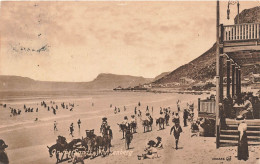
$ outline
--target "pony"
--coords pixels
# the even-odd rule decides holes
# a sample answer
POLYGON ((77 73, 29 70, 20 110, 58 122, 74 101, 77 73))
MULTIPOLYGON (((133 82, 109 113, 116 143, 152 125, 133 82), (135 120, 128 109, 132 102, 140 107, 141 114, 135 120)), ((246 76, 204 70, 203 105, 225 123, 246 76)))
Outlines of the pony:
POLYGON ((126 124, 118 124, 119 126, 119 131, 122 131, 123 133, 123 138, 122 139, 126 138, 125 137, 125 132, 127 128, 126 124))
POLYGON ((170 115, 166 113, 165 116, 166 126, 169 126, 169 123, 170 115))
MULTIPOLYGON (((65 152, 70 152, 70 156, 72 157, 72 151, 73 151, 75 147, 74 147, 77 143, 81 142, 81 139, 73 139, 72 141, 68 143, 66 142, 63 144, 57 143, 51 146, 52 147, 47 146, 48 150, 49 148, 49 154, 51 158, 55 152, 56 154, 57 163, 63 160, 63 159, 65 152), (59 152, 63 154, 62 155, 61 159, 59 159, 59 152)), ((67 153, 67 157, 68 159, 68 155, 67 153)))
POLYGON ((63 151, 65 151, 65 147, 64 147, 60 144, 55 144, 50 147, 48 145, 47 148, 48 148, 50 157, 52 158, 54 153, 56 154, 56 159, 57 159, 56 163, 58 163, 63 160, 63 157, 65 152, 63 151), (59 158, 59 152, 63 153, 62 154, 62 156, 60 160, 59 158))
POLYGON ((156 127, 159 123, 159 130, 164 129, 165 119, 163 117, 159 117, 161 118, 156 119, 156 127), (163 127, 162 128, 162 126, 163 126, 163 127))
POLYGON ((149 131, 149 128, 150 126, 151 128, 150 132, 151 130, 152 132, 152 130, 153 119, 150 115, 149 120, 142 120, 142 124, 144 128, 144 133, 149 131))
POLYGON ((131 122, 130 124, 130 128, 132 133, 136 133, 137 125, 137 123, 135 122, 131 122))

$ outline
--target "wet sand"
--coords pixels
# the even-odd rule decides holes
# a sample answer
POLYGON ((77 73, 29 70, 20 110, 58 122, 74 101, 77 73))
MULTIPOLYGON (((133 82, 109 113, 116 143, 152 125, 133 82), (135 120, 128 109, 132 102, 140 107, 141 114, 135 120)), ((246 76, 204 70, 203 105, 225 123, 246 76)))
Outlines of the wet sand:
MULTIPOLYGON (((23 100, 7 101, 7 108, 0 107, 0 136, 9 146, 6 150, 9 157, 10 163, 31 163, 44 164, 57 162, 55 157, 50 158, 47 147, 55 143, 58 135, 62 135, 66 137, 68 142, 73 139, 69 134, 69 125, 73 122, 75 127, 74 138, 86 137, 85 129, 95 129, 95 134, 100 135, 99 130, 101 123, 101 117, 108 117, 108 123, 113 131, 114 137, 112 141, 112 146, 111 151, 120 153, 113 153, 106 157, 98 157, 94 159, 85 159, 85 163, 178 163, 259 163, 259 146, 253 147, 249 147, 249 160, 245 162, 236 160, 236 147, 222 147, 218 149, 215 148, 215 137, 199 137, 197 136, 191 137, 190 127, 183 127, 183 132, 180 137, 179 150, 174 149, 174 138, 170 133, 170 129, 172 123, 163 130, 159 131, 154 121, 152 132, 143 133, 143 129, 138 119, 138 128, 130 146, 131 156, 120 152, 125 152, 125 145, 122 135, 117 124, 122 122, 125 115, 129 118, 134 112, 134 107, 141 101, 141 107, 138 107, 144 115, 147 104, 151 109, 152 105, 154 109, 153 115, 154 119, 159 117, 159 113, 160 107, 170 107, 172 111, 177 111, 176 102, 179 98, 181 101, 181 109, 185 108, 187 102, 194 102, 196 110, 197 108, 197 98, 204 98, 210 95, 187 95, 168 93, 159 94, 143 92, 106 92, 96 94, 83 96, 79 98, 71 97, 61 98, 63 97, 55 97, 39 99, 30 99, 23 100), (161 136, 163 141, 164 149, 158 151, 161 157, 153 160, 149 159, 142 160, 138 160, 136 156, 144 153, 144 149, 149 140, 156 140, 156 136, 161 136), (53 99, 59 106, 56 117, 50 112, 39 105, 42 100, 46 100, 47 104, 53 99), (10 113, 9 106, 22 109, 22 116, 9 117, 10 113), (60 102, 71 103, 75 103, 75 107, 72 112, 61 108, 60 102), (28 113, 24 113, 23 106, 24 102, 29 107, 39 107, 39 112, 28 113), (55 119, 58 123, 58 132, 53 132, 53 123, 55 119), (81 130, 79 130, 76 123, 79 118, 81 119, 81 130), (114 110, 115 106, 120 108, 120 113, 114 114, 114 110), (225 159, 231 155, 231 162, 225 159), (40 121, 33 122, 37 116, 40 121), (216 160, 212 158, 225 158, 216 160), (127 110, 123 111, 125 105, 127 110), (112 103, 112 108, 109 107, 112 103)), ((183 117, 181 111, 180 118, 183 117)), ((183 126, 182 118, 181 124, 183 126)))

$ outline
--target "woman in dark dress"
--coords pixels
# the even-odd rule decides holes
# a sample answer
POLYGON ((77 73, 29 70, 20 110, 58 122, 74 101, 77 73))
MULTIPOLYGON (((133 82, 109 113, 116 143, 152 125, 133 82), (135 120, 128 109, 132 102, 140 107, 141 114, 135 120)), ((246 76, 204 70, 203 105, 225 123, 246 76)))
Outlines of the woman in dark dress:
POLYGON ((244 117, 242 116, 241 116, 236 119, 242 121, 239 123, 238 130, 239 133, 238 144, 237 154, 238 160, 242 160, 242 159, 246 161, 247 160, 249 156, 248 147, 248 143, 246 129, 247 131, 247 125, 244 120, 244 117))

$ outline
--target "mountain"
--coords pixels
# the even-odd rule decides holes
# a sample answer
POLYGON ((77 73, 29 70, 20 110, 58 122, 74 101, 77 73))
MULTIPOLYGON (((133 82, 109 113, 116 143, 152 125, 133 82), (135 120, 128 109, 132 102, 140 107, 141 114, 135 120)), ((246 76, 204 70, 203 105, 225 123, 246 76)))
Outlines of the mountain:
MULTIPOLYGON (((197 58, 187 64, 181 66, 173 71, 167 75, 153 82, 155 84, 163 84, 175 82, 179 82, 180 77, 186 77, 192 79, 196 81, 205 81, 205 80, 214 78, 216 72, 215 68, 216 64, 215 57, 216 44, 212 44, 214 45, 208 50, 197 58)), ((249 9, 244 10, 239 14, 240 23, 260 23, 260 6, 249 9)), ((256 73, 260 73, 260 65, 252 65, 250 66, 246 66, 241 68, 242 76, 245 76, 252 72, 256 73)), ((225 69, 226 67, 224 63, 224 77, 226 72, 225 69)), ((235 23, 237 23, 237 16, 234 20, 235 23)))
POLYGON ((162 78, 163 77, 169 74, 171 72, 164 72, 160 74, 154 78, 154 82, 155 81, 162 78))
POLYGON ((124 87, 135 86, 140 84, 149 83, 154 79, 132 76, 125 75, 105 74, 101 74, 96 77, 97 78, 92 81, 88 82, 60 82, 40 81, 34 80, 26 77, 16 76, 12 76, 0 75, 0 91, 55 91, 80 90, 101 89, 99 90, 106 89, 112 89, 119 86, 124 87))
POLYGON ((127 75, 123 75, 107 74, 101 73, 103 74, 99 74, 96 79, 95 79, 91 82, 88 84, 88 88, 96 89, 101 88, 107 89, 111 89, 115 88, 119 86, 123 87, 123 88, 136 86, 138 85, 152 82, 153 79, 151 78, 146 78, 139 76, 141 77, 127 75))

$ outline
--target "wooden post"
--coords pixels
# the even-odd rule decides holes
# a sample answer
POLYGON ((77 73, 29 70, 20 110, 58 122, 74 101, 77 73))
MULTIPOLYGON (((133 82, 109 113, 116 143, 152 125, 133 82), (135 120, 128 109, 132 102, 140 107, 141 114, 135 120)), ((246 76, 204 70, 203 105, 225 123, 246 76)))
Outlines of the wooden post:
POLYGON ((237 24, 241 23, 240 22, 239 17, 239 7, 240 5, 238 0, 237 4, 238 16, 237 24))
POLYGON ((200 112, 200 98, 198 98, 198 112, 200 112))
POLYGON ((241 82, 241 69, 239 67, 238 72, 238 82, 239 86, 238 89, 240 95, 241 93, 241 87, 242 89, 241 82))
POLYGON ((216 5, 216 129, 215 127, 216 131, 216 148, 219 148, 220 144, 219 139, 220 132, 219 125, 220 124, 219 117, 219 94, 220 96, 219 91, 220 87, 219 86, 219 55, 220 57, 219 48, 219 17, 219 0, 217 0, 216 5))
POLYGON ((230 76, 230 59, 227 59, 227 85, 226 89, 227 87, 226 93, 226 97, 229 98, 230 98, 230 85, 231 81, 230 76))
POLYGON ((235 67, 236 73, 236 95, 238 99, 239 93, 239 77, 238 66, 235 67))
MULTIPOLYGON (((223 101, 223 96, 224 98, 223 94, 224 90, 223 89, 223 56, 220 56, 219 59, 219 103, 222 103, 223 101)), ((220 50, 221 52, 221 47, 220 50)))
POLYGON ((235 65, 236 64, 232 63, 232 99, 234 97, 235 93, 235 65))

